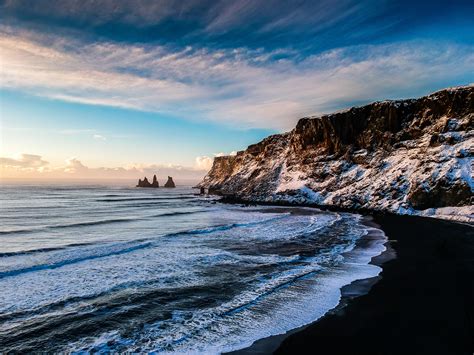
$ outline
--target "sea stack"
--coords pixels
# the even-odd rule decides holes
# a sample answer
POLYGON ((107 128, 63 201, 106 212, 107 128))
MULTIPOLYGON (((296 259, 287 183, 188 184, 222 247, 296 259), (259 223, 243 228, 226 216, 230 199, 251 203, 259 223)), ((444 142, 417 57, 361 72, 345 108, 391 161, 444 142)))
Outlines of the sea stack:
POLYGON ((174 188, 176 187, 174 182, 173 181, 172 177, 168 176, 168 179, 164 186, 164 187, 169 188, 174 188))
POLYGON ((159 183, 158 183, 156 175, 153 176, 153 181, 151 185, 151 187, 157 188, 159 187, 159 183))
POLYGON ((139 179, 138 184, 135 186, 138 187, 154 188, 158 188, 159 186, 158 182, 156 178, 156 175, 154 175, 152 185, 145 176, 144 180, 139 179))

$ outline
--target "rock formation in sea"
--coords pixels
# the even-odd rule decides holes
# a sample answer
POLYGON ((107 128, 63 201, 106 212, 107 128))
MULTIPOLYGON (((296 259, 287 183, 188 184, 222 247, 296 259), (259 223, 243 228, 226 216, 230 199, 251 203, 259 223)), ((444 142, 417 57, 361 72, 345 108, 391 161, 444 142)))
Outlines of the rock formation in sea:
POLYGON ((168 179, 164 186, 164 187, 169 188, 174 188, 176 187, 174 182, 172 178, 173 177, 168 176, 168 179))
POLYGON ((159 187, 159 183, 158 183, 156 175, 153 176, 153 181, 151 185, 151 187, 159 188, 157 187, 159 187))
POLYGON ((308 117, 300 119, 293 131, 271 136, 233 156, 215 157, 213 166, 198 187, 208 188, 210 192, 231 196, 242 200, 258 202, 277 202, 334 206, 343 208, 387 211, 402 214, 417 214, 468 221, 474 221, 473 194, 474 189, 472 169, 474 150, 474 86, 446 89, 418 99, 396 100, 378 102, 319 117, 308 117))
POLYGON ((144 179, 144 180, 139 179, 138 184, 135 186, 138 187, 144 187, 157 188, 160 187, 155 174, 153 177, 153 183, 150 183, 147 178, 146 176, 144 179))

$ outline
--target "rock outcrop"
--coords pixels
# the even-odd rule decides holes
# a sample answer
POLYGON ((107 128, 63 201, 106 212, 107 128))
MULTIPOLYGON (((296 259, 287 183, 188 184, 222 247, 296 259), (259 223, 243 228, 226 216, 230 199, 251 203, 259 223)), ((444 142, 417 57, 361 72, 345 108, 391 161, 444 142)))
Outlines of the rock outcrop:
POLYGON ((142 187, 157 188, 159 187, 159 183, 158 183, 156 175, 153 176, 153 181, 151 184, 145 176, 143 182, 140 178, 137 185, 135 186, 138 187, 142 187))
POLYGON ((174 182, 172 178, 173 177, 168 176, 168 179, 164 186, 164 187, 169 188, 174 188, 176 187, 174 182))
POLYGON ((159 183, 158 183, 156 175, 153 176, 153 181, 151 185, 151 187, 157 188, 159 187, 159 183))
POLYGON ((243 200, 259 202, 280 202, 336 206, 344 208, 381 210, 399 213, 430 215, 474 222, 472 168, 474 149, 474 85, 443 90, 419 99, 399 100, 378 102, 319 117, 301 118, 292 131, 271 136, 234 156, 216 157, 212 168, 198 186, 207 188, 211 192, 235 197, 243 200))

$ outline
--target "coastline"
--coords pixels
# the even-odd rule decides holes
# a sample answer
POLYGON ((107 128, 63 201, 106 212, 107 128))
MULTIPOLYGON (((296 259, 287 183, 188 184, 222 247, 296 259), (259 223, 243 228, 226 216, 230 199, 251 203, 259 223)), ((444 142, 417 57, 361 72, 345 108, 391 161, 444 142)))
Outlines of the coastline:
POLYGON ((374 279, 359 280, 341 289, 342 297, 339 305, 317 321, 282 335, 259 340, 250 347, 234 352, 234 354, 260 354, 274 352, 278 354, 299 353, 313 353, 317 349, 327 349, 336 354, 393 354, 406 353, 429 354, 471 354, 474 349, 474 247, 474 227, 470 225, 424 217, 383 214, 375 214, 373 218, 390 240, 387 250, 370 262, 376 265, 384 264, 382 273, 374 279))
POLYGON ((247 206, 257 205, 270 206, 304 207, 308 207, 335 212, 346 212, 360 214, 364 216, 383 215, 417 216, 450 221, 471 225, 474 223, 473 210, 472 206, 453 207, 431 208, 424 210, 401 210, 397 212, 385 209, 374 209, 363 207, 356 208, 350 207, 343 207, 336 205, 314 203, 310 201, 305 202, 301 202, 286 200, 267 201, 261 200, 250 200, 241 198, 231 194, 228 195, 214 194, 221 197, 218 202, 229 204, 239 204, 247 206))
POLYGON ((369 228, 369 233, 358 240, 354 249, 344 254, 349 258, 356 256, 365 250, 370 249, 377 245, 383 245, 384 249, 381 253, 373 257, 368 264, 380 267, 381 271, 377 276, 355 280, 344 286, 340 290, 340 299, 336 307, 330 310, 320 318, 310 323, 294 329, 289 330, 288 332, 267 337, 258 340, 249 347, 224 353, 225 354, 241 355, 260 354, 267 354, 272 353, 278 349, 285 339, 300 332, 328 315, 339 311, 345 307, 354 298, 367 294, 373 285, 377 283, 381 278, 380 274, 382 271, 382 264, 397 257, 388 239, 381 229, 379 225, 375 223, 372 217, 366 215, 362 216, 361 223, 369 228))

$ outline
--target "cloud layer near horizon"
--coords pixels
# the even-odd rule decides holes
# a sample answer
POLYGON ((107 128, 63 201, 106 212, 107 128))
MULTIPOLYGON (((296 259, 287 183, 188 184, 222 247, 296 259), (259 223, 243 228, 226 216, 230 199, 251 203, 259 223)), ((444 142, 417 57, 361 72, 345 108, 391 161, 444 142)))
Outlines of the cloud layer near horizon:
POLYGON ((18 159, 12 158, 0 157, 0 178, 13 179, 21 179, 25 178, 38 179, 107 179, 113 180, 120 179, 137 179, 146 176, 150 177, 156 174, 159 180, 166 180, 167 176, 172 176, 177 183, 185 184, 198 182, 205 174, 207 170, 212 164, 212 158, 204 157, 198 157, 195 161, 201 160, 207 164, 198 164, 193 167, 187 167, 169 164, 168 165, 158 164, 132 164, 122 167, 89 167, 80 160, 76 158, 67 159, 64 165, 55 167, 38 155, 28 154, 22 154, 18 159))
POLYGON ((2 87, 59 100, 171 114, 193 120, 207 120, 243 128, 256 127, 261 128, 290 129, 299 117, 329 112, 356 103, 362 103, 377 99, 414 95, 431 87, 439 88, 453 79, 466 80, 466 72, 474 66, 474 46, 425 41, 417 41, 380 45, 361 45, 335 49, 303 58, 287 48, 270 52, 245 48, 219 49, 189 47, 177 49, 162 45, 122 44, 107 42, 82 43, 51 35, 46 37, 23 31, 19 33, 3 26, 0 40, 0 50, 2 54, 2 87), (284 58, 274 59, 283 54, 284 58))

